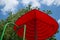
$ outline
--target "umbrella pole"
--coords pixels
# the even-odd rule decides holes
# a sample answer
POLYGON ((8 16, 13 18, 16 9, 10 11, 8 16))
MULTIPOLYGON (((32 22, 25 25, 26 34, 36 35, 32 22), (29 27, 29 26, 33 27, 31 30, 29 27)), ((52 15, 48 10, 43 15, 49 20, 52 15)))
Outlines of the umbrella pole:
POLYGON ((24 25, 24 31, 23 36, 23 40, 25 40, 25 36, 26 30, 26 25, 24 25))

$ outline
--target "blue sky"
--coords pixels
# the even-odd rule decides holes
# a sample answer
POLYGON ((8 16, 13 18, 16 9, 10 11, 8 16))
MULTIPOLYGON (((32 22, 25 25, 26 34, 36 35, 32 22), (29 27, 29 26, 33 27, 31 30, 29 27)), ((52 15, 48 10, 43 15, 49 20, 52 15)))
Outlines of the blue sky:
MULTIPOLYGON (((31 4, 32 6, 31 7, 33 9, 36 7, 40 8, 41 10, 51 10, 52 11, 52 14, 49 15, 52 16, 54 19, 56 19, 56 20, 59 24, 60 25, 60 0, 0 0, 0 19, 6 19, 7 18, 10 11, 14 14, 20 9, 28 6, 28 4, 31 4)), ((59 33, 56 34, 56 38, 57 38, 57 40, 59 40, 60 39, 60 31, 59 31, 59 33)), ((59 27, 60 28, 60 27, 59 27)), ((60 29, 59 30, 60 30, 60 29)))

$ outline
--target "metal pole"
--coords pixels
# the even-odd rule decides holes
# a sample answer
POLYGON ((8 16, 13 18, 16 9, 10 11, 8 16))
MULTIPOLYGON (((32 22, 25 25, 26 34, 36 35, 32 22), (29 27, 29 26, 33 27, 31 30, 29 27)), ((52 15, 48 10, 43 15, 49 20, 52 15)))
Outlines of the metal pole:
POLYGON ((26 25, 24 25, 24 31, 23 36, 23 40, 25 40, 26 29, 26 25))

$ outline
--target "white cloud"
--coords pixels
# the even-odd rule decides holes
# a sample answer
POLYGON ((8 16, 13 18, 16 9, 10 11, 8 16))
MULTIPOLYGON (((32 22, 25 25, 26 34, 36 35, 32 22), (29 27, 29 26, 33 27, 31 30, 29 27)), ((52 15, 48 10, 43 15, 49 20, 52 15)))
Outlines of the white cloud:
POLYGON ((0 5, 4 5, 4 0, 0 0, 0 5))
POLYGON ((42 2, 40 3, 47 5, 48 5, 48 6, 53 4, 54 0, 42 0, 42 2))
POLYGON ((60 23, 60 19, 59 18, 58 23, 60 23))
POLYGON ((30 0, 22 0, 21 3, 25 6, 26 6, 32 1, 30 0))
POLYGON ((40 7, 40 5, 39 0, 22 0, 21 4, 22 2, 24 6, 28 6, 30 3, 32 5, 31 8, 40 7))
POLYGON ((60 29, 60 19, 57 21, 59 25, 59 31, 60 29))
POLYGON ((60 6, 60 0, 42 0, 41 3, 46 5, 49 6, 53 5, 60 6))
POLYGON ((26 6, 31 3, 33 9, 33 7, 39 7, 40 8, 43 3, 43 5, 52 6, 50 5, 60 6, 60 0, 22 0, 21 4, 22 3, 25 7, 26 6))
POLYGON ((36 0, 32 0, 32 4, 31 8, 38 7, 38 8, 41 7, 41 3, 36 0))
POLYGON ((10 11, 14 12, 15 8, 18 4, 19 2, 16 0, 0 0, 1 4, 0 2, 0 5, 5 5, 3 9, 1 9, 3 12, 10 11))
POLYGON ((54 5, 60 6, 60 0, 55 0, 54 5))
MULTIPOLYGON (((31 8, 35 8, 36 7, 41 8, 42 3, 44 5, 50 6, 53 5, 60 6, 60 0, 22 0, 20 1, 25 7, 28 6, 30 3, 32 5, 31 8)), ((4 8, 0 9, 4 12, 8 11, 12 11, 14 13, 16 9, 16 7, 19 3, 19 1, 15 0, 0 0, 0 5, 4 5, 4 8)))

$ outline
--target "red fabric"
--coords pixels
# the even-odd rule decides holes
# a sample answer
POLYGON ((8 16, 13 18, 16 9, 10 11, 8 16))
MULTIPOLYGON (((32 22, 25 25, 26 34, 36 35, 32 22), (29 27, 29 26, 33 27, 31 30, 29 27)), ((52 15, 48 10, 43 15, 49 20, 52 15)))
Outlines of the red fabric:
MULTIPOLYGON (((26 13, 26 14, 22 16, 17 20, 15 24, 17 24, 19 26, 24 25, 25 23, 26 27, 26 39, 29 40, 44 40, 52 36, 57 32, 58 28, 58 24, 55 19, 54 19, 45 13, 35 9, 33 10, 32 10, 26 13)), ((17 29, 17 27, 15 26, 14 25, 14 29, 15 31, 16 29, 17 31, 17 33, 19 37, 22 37, 23 35, 23 29, 24 31, 23 26, 20 30, 19 28, 18 31, 17 29)))

